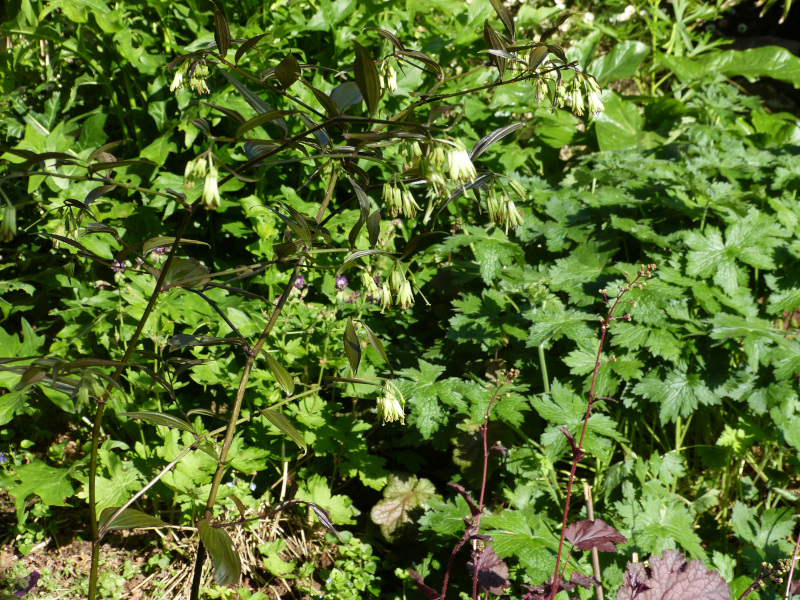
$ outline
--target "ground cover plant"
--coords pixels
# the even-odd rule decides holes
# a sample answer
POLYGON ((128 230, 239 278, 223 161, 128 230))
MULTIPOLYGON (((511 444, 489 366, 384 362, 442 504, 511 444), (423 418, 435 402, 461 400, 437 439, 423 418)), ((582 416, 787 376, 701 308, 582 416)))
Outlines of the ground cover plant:
POLYGON ((2 583, 9 594, 195 597, 474 597, 485 594, 527 598, 791 597, 795 589, 798 424, 797 255, 800 128, 796 114, 774 112, 728 78, 769 76, 799 87, 800 61, 781 47, 730 50, 704 25, 725 16, 723 2, 526 4, 490 2, 348 2, 113 5, 20 0, 6 8, 0 114, 2 217, 0 478, 15 561, 2 583), (65 593, 52 572, 28 568, 68 528, 86 558, 79 584, 65 593))

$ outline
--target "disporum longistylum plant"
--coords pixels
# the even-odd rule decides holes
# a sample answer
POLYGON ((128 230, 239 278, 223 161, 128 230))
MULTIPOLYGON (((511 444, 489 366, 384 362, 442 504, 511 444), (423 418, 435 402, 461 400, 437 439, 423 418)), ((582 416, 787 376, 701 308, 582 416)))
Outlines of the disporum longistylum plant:
MULTIPOLYGON (((530 40, 518 39, 513 16, 502 3, 491 1, 502 28, 483 22, 484 54, 458 57, 454 65, 442 65, 431 54, 409 48, 399 35, 374 26, 364 29, 345 64, 314 64, 304 61, 302 48, 273 53, 260 36, 234 40, 223 12, 214 7, 214 42, 176 57, 169 66, 174 75, 169 90, 196 107, 186 134, 205 140, 203 151, 187 160, 182 183, 141 176, 136 170, 158 167, 146 158, 117 159, 117 141, 82 154, 5 149, 22 161, 13 177, 29 176, 33 191, 44 182, 68 182, 86 195, 84 203, 71 199, 53 209, 60 219, 57 229, 47 234, 56 246, 110 268, 130 292, 120 296, 121 351, 111 357, 42 358, 20 361, 18 392, 32 384, 56 389, 95 406, 87 479, 92 551, 89 598, 96 598, 101 539, 114 529, 177 526, 142 510, 145 497, 157 504, 167 490, 174 492, 171 502, 189 506, 199 538, 191 596, 198 597, 208 550, 218 584, 237 582, 242 568, 228 531, 303 501, 330 530, 341 516, 330 515, 316 503, 309 483, 306 500, 286 500, 269 511, 246 516, 247 507, 223 481, 227 473, 267 464, 268 452, 242 445, 243 425, 277 429, 304 453, 314 449, 283 412, 337 386, 376 386, 383 389, 377 404, 378 418, 388 423, 404 420, 404 400, 382 342, 364 316, 426 302, 415 274, 414 253, 420 243, 457 220, 472 202, 507 232, 522 223, 514 193, 524 205, 526 190, 516 180, 482 167, 478 159, 491 146, 523 126, 512 122, 482 136, 469 150, 456 133, 459 119, 469 121, 460 99, 486 99, 501 88, 534 87, 538 99, 555 106, 569 105, 578 113, 602 110, 597 83, 550 40, 564 19, 530 40), (159 473, 145 472, 147 484, 132 480, 124 501, 111 504, 101 488, 102 467, 114 478, 114 458, 103 437, 108 406, 122 428, 133 419, 161 427, 165 445, 151 452, 142 446, 141 459, 160 458, 159 473), (334 301, 348 318, 332 323, 335 312, 321 308, 316 319, 325 327, 324 346, 338 346, 344 355, 330 375, 323 369, 301 378, 283 363, 288 322, 308 319, 304 303, 310 288, 331 279, 334 301), (213 272, 198 258, 204 246, 219 246, 219 238, 193 239, 190 233, 201 218, 213 224, 215 211, 231 211, 238 203, 244 219, 262 219, 258 252, 269 258, 213 272), (173 235, 128 241, 126 232, 102 223, 89 205, 108 195, 140 198, 181 217, 173 235), (161 400, 181 408, 181 376, 187 373, 204 388, 218 386, 220 403, 173 415, 161 400), (158 410, 140 410, 120 381, 158 392, 158 410), (388 377, 358 375, 367 344, 383 360, 388 377), (241 363, 237 380, 220 380, 206 364, 208 357, 241 363), (242 512, 240 520, 225 522, 219 505, 225 496, 242 512), (203 321, 185 329, 192 311, 203 313, 203 321), (228 424, 211 430, 206 419, 221 418, 228 424), (257 328, 237 317, 246 310, 257 328), (361 282, 361 290, 346 291, 350 282, 361 282)), ((283 490, 287 489, 287 451, 282 441, 283 490)), ((10 218, 4 217, 4 238, 16 234, 10 218)))

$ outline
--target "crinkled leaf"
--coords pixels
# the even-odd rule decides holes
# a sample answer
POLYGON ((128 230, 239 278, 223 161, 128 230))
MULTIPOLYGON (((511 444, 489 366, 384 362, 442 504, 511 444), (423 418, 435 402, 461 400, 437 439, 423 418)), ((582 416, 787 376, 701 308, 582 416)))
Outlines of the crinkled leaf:
POLYGON ((623 578, 623 584, 618 590, 616 596, 617 600, 730 600, 731 591, 728 585, 718 572, 707 570, 703 563, 697 559, 687 562, 685 557, 676 550, 665 550, 662 556, 651 556, 649 560, 649 569, 642 563, 629 563, 623 578))
POLYGON ((466 565, 471 576, 474 574, 477 567, 477 576, 479 586, 484 590, 496 595, 502 594, 504 589, 508 587, 510 583, 508 579, 509 575, 509 570, 507 564, 496 554, 491 545, 487 544, 479 554, 477 560, 472 560, 466 565))
POLYGON ((587 550, 595 548, 599 551, 608 552, 616 552, 615 544, 623 544, 627 542, 627 539, 611 526, 606 523, 602 520, 598 519, 592 521, 587 519, 575 522, 571 524, 565 529, 564 534, 567 540, 578 550, 587 550))
POLYGON ((410 512, 416 509, 428 509, 428 501, 437 496, 434 485, 429 480, 406 474, 392 474, 386 487, 383 492, 384 498, 375 505, 371 511, 372 521, 379 525, 382 533, 386 539, 391 541, 396 535, 404 524, 411 522, 412 518, 410 512))

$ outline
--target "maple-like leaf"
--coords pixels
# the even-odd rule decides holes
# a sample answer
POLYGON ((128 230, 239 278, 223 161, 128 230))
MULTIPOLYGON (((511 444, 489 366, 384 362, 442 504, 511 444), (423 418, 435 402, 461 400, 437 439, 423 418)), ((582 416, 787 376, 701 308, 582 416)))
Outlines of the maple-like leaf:
POLYGON ((398 535, 400 527, 412 521, 410 513, 415 509, 428 509, 428 500, 437 496, 434 485, 427 479, 420 479, 410 474, 392 474, 389 478, 389 482, 384 490, 384 498, 374 506, 371 512, 371 517, 374 522, 379 525, 382 533, 390 541, 398 535))
POLYGON ((608 552, 616 552, 616 548, 613 544, 623 544, 627 542, 626 538, 620 534, 617 530, 600 519, 594 520, 583 520, 575 522, 568 526, 564 532, 566 538, 577 550, 587 550, 595 548, 599 551, 608 552))
POLYGON ((509 586, 509 569, 505 562, 496 554, 491 546, 487 544, 481 552, 477 553, 477 559, 473 558, 467 565, 470 575, 474 575, 477 565, 478 583, 483 590, 497 595, 502 594, 503 590, 509 586))
POLYGON ((623 577, 623 584, 617 591, 616 600, 685 600, 690 598, 694 600, 729 600, 731 595, 729 586, 717 571, 710 571, 697 559, 687 562, 685 556, 676 550, 666 550, 662 556, 650 556, 648 570, 643 563, 628 563, 627 569, 623 577))

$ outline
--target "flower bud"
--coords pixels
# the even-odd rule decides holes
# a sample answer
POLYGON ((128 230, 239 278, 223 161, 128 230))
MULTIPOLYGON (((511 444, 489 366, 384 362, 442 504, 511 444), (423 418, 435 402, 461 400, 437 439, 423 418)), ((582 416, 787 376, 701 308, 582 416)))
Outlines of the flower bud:
POLYGON ((381 290, 381 309, 382 311, 386 309, 391 308, 392 302, 392 296, 389 287, 384 283, 381 290))
POLYGON ((477 173, 467 151, 462 147, 458 147, 450 151, 449 156, 449 175, 451 180, 455 182, 462 182, 467 183, 472 181, 477 177, 477 173))
POLYGON ((203 195, 202 197, 206 208, 210 210, 214 210, 220 206, 221 200, 218 188, 218 173, 216 168, 212 164, 205 179, 203 195))
POLYGON ((17 230, 16 223, 16 207, 10 204, 6 204, 0 213, 0 242, 11 242, 14 238, 17 230))
POLYGON ((509 185, 513 190, 520 198, 524 200, 528 194, 525 189, 517 180, 509 179, 509 185))

